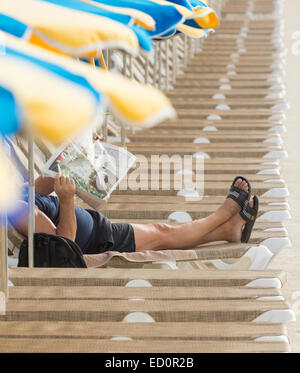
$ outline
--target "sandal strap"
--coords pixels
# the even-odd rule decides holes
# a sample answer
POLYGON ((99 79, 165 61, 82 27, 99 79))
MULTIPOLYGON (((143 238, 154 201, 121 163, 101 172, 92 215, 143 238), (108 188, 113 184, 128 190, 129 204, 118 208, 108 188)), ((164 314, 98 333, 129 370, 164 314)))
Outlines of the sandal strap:
POLYGON ((251 192, 251 185, 250 183, 245 177, 241 176, 236 176, 231 185, 230 190, 231 192, 231 190, 242 191, 242 192, 247 194, 248 196, 248 200, 250 200, 251 192), (239 179, 240 179, 245 182, 246 182, 248 186, 248 190, 247 192, 243 191, 237 187, 234 186, 235 182, 239 179))
POLYGON ((256 209, 251 208, 249 204, 247 203, 244 208, 240 211, 240 215, 247 223, 255 221, 257 213, 256 209))
POLYGON ((231 198, 232 199, 239 204, 242 209, 244 209, 245 208, 247 203, 248 203, 249 197, 249 193, 242 190, 238 188, 233 186, 234 187, 231 187, 228 195, 227 198, 231 198))
POLYGON ((233 199, 236 203, 238 203, 242 210, 246 208, 251 196, 251 186, 248 180, 245 178, 241 176, 237 176, 233 181, 230 188, 229 193, 226 198, 229 198, 233 199), (240 179, 244 181, 248 184, 248 190, 247 192, 239 188, 234 185, 235 183, 238 179, 240 179))

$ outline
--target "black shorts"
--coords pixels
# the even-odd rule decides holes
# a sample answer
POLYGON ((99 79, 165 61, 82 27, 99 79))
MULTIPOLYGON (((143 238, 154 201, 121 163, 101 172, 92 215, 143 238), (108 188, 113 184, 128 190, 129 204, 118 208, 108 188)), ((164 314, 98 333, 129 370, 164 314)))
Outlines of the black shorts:
POLYGON ((99 211, 92 210, 86 209, 91 215, 93 217, 95 226, 92 239, 93 244, 91 246, 88 250, 85 250, 84 254, 97 254, 102 253, 107 251, 130 252, 135 252, 136 250, 134 232, 133 228, 131 224, 123 223, 112 223, 103 215, 99 211))

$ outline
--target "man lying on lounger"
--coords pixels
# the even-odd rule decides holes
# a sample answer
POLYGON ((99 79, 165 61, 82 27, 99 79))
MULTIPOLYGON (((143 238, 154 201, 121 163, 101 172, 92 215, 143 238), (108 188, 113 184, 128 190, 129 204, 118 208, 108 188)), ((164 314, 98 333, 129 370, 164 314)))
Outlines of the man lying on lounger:
MULTIPOLYGON (((55 179, 47 177, 39 177, 35 183, 36 196, 35 223, 35 232, 63 236, 76 242, 84 254, 97 254, 106 251, 132 252, 136 251, 174 249, 188 249, 205 243, 218 241, 241 242, 248 242, 258 211, 258 196, 251 197, 251 187, 247 179, 240 176, 236 177, 231 186, 227 197, 219 208, 213 213, 205 218, 175 226, 163 223, 136 224, 118 223, 112 223, 98 211, 92 210, 86 210, 74 205, 75 186, 73 180, 58 174, 55 179), (54 191, 57 196, 49 196, 54 191)), ((28 223, 27 218, 13 226, 22 236, 27 236, 28 223)), ((24 201, 20 202, 26 210, 28 204, 24 201)))

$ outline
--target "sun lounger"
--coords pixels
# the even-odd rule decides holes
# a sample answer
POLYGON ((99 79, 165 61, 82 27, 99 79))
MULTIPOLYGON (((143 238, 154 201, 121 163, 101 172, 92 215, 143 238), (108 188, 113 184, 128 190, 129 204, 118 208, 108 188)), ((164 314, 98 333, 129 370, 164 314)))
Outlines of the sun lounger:
MULTIPOLYGON (((0 320, 5 321, 79 321, 83 322, 88 321, 114 321, 118 322, 125 321, 129 318, 134 316, 133 313, 138 312, 145 313, 153 319, 153 322, 230 322, 266 322, 285 323, 289 321, 293 321, 295 318, 287 303, 283 301, 265 301, 261 302, 254 300, 189 300, 189 303, 185 300, 151 300, 139 301, 117 300, 59 300, 55 299, 47 300, 26 300, 8 299, 6 306, 6 310, 5 315, 0 316, 0 320)), ((132 318, 133 322, 138 319, 132 318)), ((147 315, 144 320, 147 321, 147 315)))
MULTIPOLYGON (((284 130, 283 119, 275 105, 286 103, 280 93, 272 90, 272 59, 277 53, 276 45, 271 45, 271 37, 276 21, 270 20, 250 20, 249 25, 249 37, 245 43, 246 52, 241 52, 238 65, 232 71, 237 74, 227 74, 233 46, 241 29, 248 2, 227 0, 223 12, 239 19, 224 19, 215 38, 206 40, 204 53, 185 64, 183 39, 178 39, 178 64, 187 74, 177 76, 176 89, 168 93, 177 108, 179 119, 163 123, 154 130, 146 130, 129 136, 128 149, 149 159, 152 154, 195 154, 200 151, 207 156, 205 163, 205 197, 199 202, 176 195, 178 191, 115 191, 104 211, 112 220, 129 222, 164 221, 174 224, 180 224, 177 212, 183 211, 191 218, 204 217, 216 209, 228 191, 228 182, 236 174, 247 174, 253 182, 253 191, 261 195, 261 210, 249 244, 210 244, 188 250, 148 252, 127 254, 111 253, 85 256, 89 269, 9 268, 9 279, 14 285, 9 288, 9 299, 6 306, 6 315, 0 316, 1 352, 137 352, 137 340, 139 352, 288 352, 290 348, 285 324, 294 319, 294 314, 283 297, 280 289, 287 280, 286 273, 267 269, 269 262, 289 241, 282 223, 288 216, 287 188, 277 172, 280 159, 285 153, 274 140, 284 130), (272 254, 264 263, 264 270, 257 270, 258 254, 263 252, 272 254), (220 87, 229 83, 218 80, 230 76, 230 89, 220 87), (225 102, 231 110, 224 109, 225 102), (206 138, 206 144, 198 138, 206 138)), ((36 174, 40 172, 42 164, 54 151, 46 143, 37 143, 36 174)), ((146 60, 141 58, 133 61, 132 70, 127 72, 137 81, 145 79, 144 68, 146 60)), ((273 12, 273 2, 255 2, 253 12, 273 12)), ((154 63, 149 63, 149 82, 167 86, 164 79, 158 83, 158 71, 154 72, 154 63)), ((18 151, 27 168, 27 143, 22 138, 18 144, 18 151)), ((141 174, 146 179, 148 172, 145 168, 141 174)), ((16 246, 19 242, 11 235, 11 240, 16 246)), ((88 207, 81 199, 77 200, 83 206, 88 207)), ((165 51, 161 58, 165 64, 165 51)), ((114 137, 121 134, 113 131, 114 137)))
MULTIPOLYGON (((7 337, 2 339, 3 344, 0 347, 0 352, 13 352, 46 353, 50 352, 63 353, 120 353, 135 353, 137 350, 137 342, 120 338, 119 340, 99 340, 84 338, 75 339, 65 338, 59 338, 54 341, 52 337, 48 338, 44 338, 40 340, 36 338, 11 338, 7 337)), ((178 340, 156 342, 143 340, 145 341, 138 341, 138 349, 139 353, 166 353, 170 352, 175 353, 215 353, 219 352, 226 353, 277 353, 290 351, 289 345, 285 342, 255 342, 249 341, 245 342, 241 341, 202 341, 198 342, 194 341, 178 340)))
POLYGON ((172 341, 173 338, 184 340, 192 339, 196 341, 203 340, 227 340, 253 341, 262 336, 266 337, 279 336, 287 336, 286 326, 279 324, 234 323, 229 322, 225 323, 220 322, 214 323, 187 322, 183 323, 162 322, 150 323, 136 323, 133 329, 131 324, 118 322, 88 322, 82 323, 67 321, 50 322, 38 321, 34 321, 25 323, 14 321, 9 322, 0 322, 0 326, 1 334, 11 337, 17 337, 21 338, 30 337, 50 337, 55 334, 61 338, 67 338, 71 334, 73 338, 77 338, 110 339, 122 336, 126 336, 135 340, 149 340, 159 342, 159 340, 172 341))
POLYGON ((9 299, 20 299, 46 299, 75 299, 88 300, 121 299, 126 300, 130 299, 165 300, 242 300, 283 300, 281 289, 273 287, 272 288, 230 287, 179 287, 173 286, 171 292, 169 287, 157 286, 142 286, 138 287, 134 286, 75 286, 44 286, 15 286, 9 287, 9 299))
POLYGON ((270 287, 281 287, 286 281, 286 274, 281 271, 275 271, 271 270, 263 271, 208 271, 188 270, 174 271, 158 269, 151 269, 147 270, 141 269, 121 269, 113 268, 101 270, 94 268, 83 269, 73 268, 9 268, 9 280, 16 286, 34 286, 32 285, 54 286, 124 286, 133 280, 143 279, 148 282, 153 286, 252 286, 257 287, 260 283, 264 287, 269 287, 268 284, 273 285, 270 287))

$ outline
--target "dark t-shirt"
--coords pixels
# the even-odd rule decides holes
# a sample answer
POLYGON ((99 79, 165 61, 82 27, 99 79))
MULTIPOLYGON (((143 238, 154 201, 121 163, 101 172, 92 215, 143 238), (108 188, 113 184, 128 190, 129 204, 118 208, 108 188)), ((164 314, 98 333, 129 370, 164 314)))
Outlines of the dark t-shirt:
MULTIPOLYGON (((75 205, 75 212, 77 224, 77 229, 75 241, 83 252, 88 251, 94 246, 94 234, 95 226, 93 218, 89 212, 75 205)), ((59 223, 60 209, 60 205, 59 198, 54 196, 42 196, 35 192, 35 203, 38 208, 49 217, 56 227, 59 223)))

